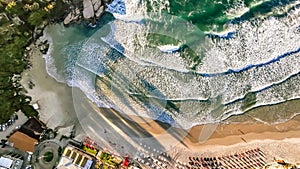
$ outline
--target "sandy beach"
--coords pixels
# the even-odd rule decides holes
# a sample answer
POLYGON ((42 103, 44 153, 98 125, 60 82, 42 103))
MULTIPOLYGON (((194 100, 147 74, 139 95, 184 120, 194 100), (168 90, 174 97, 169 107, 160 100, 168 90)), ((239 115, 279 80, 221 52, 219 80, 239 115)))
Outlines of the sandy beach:
MULTIPOLYGON (((173 153, 180 150, 179 159, 184 159, 191 154, 196 154, 208 156, 214 156, 242 151, 248 149, 258 147, 262 149, 267 155, 267 162, 272 162, 274 158, 284 159, 291 162, 300 162, 300 119, 298 116, 284 123, 270 125, 262 122, 254 121, 250 118, 248 122, 240 122, 238 117, 235 117, 237 122, 233 123, 224 122, 224 124, 198 125, 187 131, 183 131, 155 121, 147 119, 144 123, 136 123, 144 118, 122 115, 114 110, 110 109, 100 109, 90 102, 80 90, 76 88, 70 88, 65 84, 57 82, 47 74, 45 67, 45 63, 42 55, 36 47, 32 46, 31 60, 33 67, 23 73, 22 83, 32 98, 33 103, 37 102, 40 106, 40 119, 46 123, 48 127, 53 128, 60 126, 66 127, 76 125, 76 138, 80 139, 87 134, 106 147, 115 149, 121 154, 129 152, 134 153, 137 149, 141 148, 140 143, 146 144, 152 147, 173 153), (36 85, 31 89, 27 88, 29 79, 36 85)), ((258 108, 248 113, 255 114, 254 112, 269 111, 275 108, 271 106, 268 111, 264 108, 258 108)), ((285 107, 296 105, 300 105, 299 101, 284 104, 285 107)), ((287 111, 298 111, 297 106, 295 110, 289 109, 287 111)))
POLYGON ((32 64, 32 68, 24 71, 22 75, 21 83, 27 91, 27 94, 32 97, 32 103, 38 103, 40 107, 39 112, 40 119, 46 123, 48 127, 53 128, 60 126, 69 126, 74 124, 77 118, 72 112, 74 112, 74 107, 72 103, 72 93, 71 88, 66 85, 62 83, 59 83, 54 79, 48 75, 45 66, 45 61, 42 54, 36 46, 31 45, 32 50, 30 52, 31 56, 30 60, 32 64), (34 85, 33 89, 29 89, 28 81, 32 81, 34 85))

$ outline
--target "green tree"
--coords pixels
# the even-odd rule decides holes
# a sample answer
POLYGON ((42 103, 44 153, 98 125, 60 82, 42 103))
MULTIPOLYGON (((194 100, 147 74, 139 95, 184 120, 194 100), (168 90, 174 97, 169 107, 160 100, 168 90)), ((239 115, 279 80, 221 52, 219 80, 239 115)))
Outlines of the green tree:
POLYGON ((28 18, 28 20, 29 24, 30 24, 35 27, 37 27, 41 25, 44 19, 44 17, 46 14, 46 12, 41 10, 40 11, 36 11, 31 13, 28 18))
POLYGON ((28 117, 37 117, 38 116, 38 112, 30 105, 23 105, 21 109, 24 114, 28 117))

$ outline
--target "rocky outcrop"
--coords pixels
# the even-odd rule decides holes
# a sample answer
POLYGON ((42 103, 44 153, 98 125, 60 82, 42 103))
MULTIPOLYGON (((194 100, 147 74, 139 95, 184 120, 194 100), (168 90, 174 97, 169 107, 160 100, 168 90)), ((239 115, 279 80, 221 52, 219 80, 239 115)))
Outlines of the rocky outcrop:
POLYGON ((90 19, 94 17, 94 9, 93 4, 91 0, 83 0, 83 17, 86 19, 90 19))
POLYGON ((42 41, 38 43, 39 50, 40 50, 42 54, 47 54, 49 47, 50 46, 47 40, 43 41, 42 41))
POLYGON ((18 26, 24 24, 25 22, 21 20, 18 16, 16 16, 12 18, 13 24, 18 26))
POLYGON ((71 11, 64 20, 63 24, 64 23, 66 25, 67 25, 73 22, 78 22, 81 18, 81 13, 78 7, 77 7, 72 10, 71 11))
POLYGON ((96 11, 101 7, 102 3, 102 1, 100 0, 91 0, 91 3, 92 1, 94 11, 96 11))
POLYGON ((0 24, 7 23, 9 20, 8 16, 3 12, 4 13, 0 13, 0 24))
POLYGON ((71 23, 80 21, 81 19, 82 18, 91 22, 95 22, 99 17, 101 17, 105 10, 108 4, 112 2, 112 0, 82 0, 82 4, 80 4, 80 6, 77 4, 75 9, 74 5, 70 7, 70 11, 64 20, 64 24, 66 25, 71 24, 71 23))
POLYGON ((99 18, 104 12, 105 8, 104 10, 104 6, 101 6, 100 8, 96 10, 95 17, 99 18))

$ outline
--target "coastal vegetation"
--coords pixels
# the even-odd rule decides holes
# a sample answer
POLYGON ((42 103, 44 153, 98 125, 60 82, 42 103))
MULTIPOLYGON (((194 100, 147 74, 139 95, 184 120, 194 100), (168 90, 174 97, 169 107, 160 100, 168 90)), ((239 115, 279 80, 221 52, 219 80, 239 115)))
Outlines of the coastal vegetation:
POLYGON ((100 151, 102 152, 99 152, 97 157, 102 161, 104 165, 103 166, 102 168, 106 168, 107 167, 108 169, 108 166, 116 167, 120 166, 120 165, 122 161, 122 159, 120 159, 109 153, 104 151, 100 151))
POLYGON ((64 16, 66 4, 60 0, 55 1, 43 0, 28 0, 16 1, 0 0, 0 56, 1 54, 0 63, 1 67, 0 68, 0 123, 6 122, 12 114, 21 109, 26 116, 37 116, 37 113, 30 104, 31 98, 25 95, 26 92, 20 84, 22 70, 30 67, 28 55, 30 48, 25 49, 35 40, 36 36, 41 35, 36 33, 37 29, 50 22, 55 22, 64 16))

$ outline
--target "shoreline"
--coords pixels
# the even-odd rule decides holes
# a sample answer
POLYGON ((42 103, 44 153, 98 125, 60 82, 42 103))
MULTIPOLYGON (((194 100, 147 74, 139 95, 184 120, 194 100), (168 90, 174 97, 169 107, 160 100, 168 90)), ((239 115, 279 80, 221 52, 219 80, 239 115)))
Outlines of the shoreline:
MULTIPOLYGON (((226 121, 222 124, 198 125, 192 128, 186 133, 177 129, 169 129, 169 125, 164 125, 156 121, 147 119, 145 123, 135 123, 139 117, 125 117, 116 111, 111 109, 99 108, 89 101, 78 88, 72 88, 62 83, 57 82, 46 73, 45 61, 37 47, 32 47, 32 54, 30 58, 32 64, 32 68, 23 72, 21 83, 29 93, 26 94, 32 97, 32 102, 38 102, 40 105, 40 119, 46 123, 48 127, 53 128, 60 126, 66 127, 76 125, 76 133, 78 140, 87 134, 94 137, 97 141, 99 137, 104 145, 109 146, 109 141, 116 142, 121 138, 129 142, 123 144, 129 148, 122 150, 130 152, 131 147, 139 148, 138 141, 143 141, 143 139, 134 140, 132 136, 126 135, 130 133, 138 135, 145 131, 153 137, 157 144, 161 145, 164 149, 171 153, 177 149, 185 150, 181 154, 180 158, 185 158, 189 154, 200 154, 210 156, 225 154, 232 152, 240 151, 254 147, 259 147, 267 153, 269 158, 268 162, 272 161, 274 155, 278 158, 282 158, 292 162, 297 162, 297 153, 300 154, 300 116, 297 116, 287 122, 269 125, 259 122, 251 123, 251 117, 247 123, 239 122, 239 117, 231 117, 238 122, 230 122, 226 121), (202 138, 206 141, 203 143, 199 143, 200 133, 205 126, 209 129, 213 129, 213 134, 209 139, 204 139, 210 135, 209 131, 202 138), (27 84, 28 80, 32 80, 35 85, 33 89, 29 89, 27 84), (174 141, 173 131, 178 132, 178 137, 183 138, 174 141), (78 107, 78 103, 80 103, 84 106, 78 107), (290 150, 296 150, 290 153, 286 153, 290 150), (72 98, 73 94, 79 98, 72 98), (178 147, 173 150, 172 147, 178 147), (91 131, 87 130, 91 127, 91 131), (273 144, 275 148, 271 148, 273 144)), ((255 115, 256 112, 266 111, 264 107, 253 110, 255 115)), ((298 100, 294 103, 284 103, 284 108, 290 104, 297 104, 298 100)))

